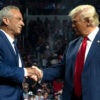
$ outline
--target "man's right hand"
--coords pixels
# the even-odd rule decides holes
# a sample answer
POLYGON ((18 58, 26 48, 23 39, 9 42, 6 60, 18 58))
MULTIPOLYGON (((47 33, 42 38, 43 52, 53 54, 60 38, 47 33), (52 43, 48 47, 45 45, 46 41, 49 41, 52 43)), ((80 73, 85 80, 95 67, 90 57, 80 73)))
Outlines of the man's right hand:
POLYGON ((27 77, 29 77, 35 81, 39 81, 42 77, 43 76, 42 69, 41 71, 38 67, 34 66, 30 67, 32 68, 25 68, 27 71, 27 75, 28 73, 27 77))

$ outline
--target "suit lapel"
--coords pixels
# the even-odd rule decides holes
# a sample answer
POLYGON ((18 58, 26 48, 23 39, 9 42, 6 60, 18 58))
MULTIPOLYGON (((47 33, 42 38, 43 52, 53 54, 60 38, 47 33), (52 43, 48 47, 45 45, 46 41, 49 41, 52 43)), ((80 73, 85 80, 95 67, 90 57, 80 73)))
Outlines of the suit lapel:
POLYGON ((4 41, 4 43, 6 43, 7 48, 9 48, 11 52, 15 55, 15 53, 9 41, 3 32, 0 30, 0 35, 4 41))
POLYGON ((81 37, 78 42, 75 46, 74 52, 75 54, 75 60, 77 55, 81 42, 82 42, 82 37, 81 37))
POLYGON ((98 49, 99 47, 100 49, 100 29, 96 36, 91 46, 88 54, 85 62, 85 66, 87 66, 90 61, 91 63, 91 59, 93 59, 95 53, 98 49))

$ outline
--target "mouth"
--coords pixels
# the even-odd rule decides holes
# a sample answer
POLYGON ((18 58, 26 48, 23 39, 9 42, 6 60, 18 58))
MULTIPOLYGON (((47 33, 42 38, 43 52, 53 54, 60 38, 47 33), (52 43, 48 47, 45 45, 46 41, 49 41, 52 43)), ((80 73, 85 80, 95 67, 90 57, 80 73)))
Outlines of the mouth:
POLYGON ((22 27, 19 27, 20 30, 22 30, 22 27))

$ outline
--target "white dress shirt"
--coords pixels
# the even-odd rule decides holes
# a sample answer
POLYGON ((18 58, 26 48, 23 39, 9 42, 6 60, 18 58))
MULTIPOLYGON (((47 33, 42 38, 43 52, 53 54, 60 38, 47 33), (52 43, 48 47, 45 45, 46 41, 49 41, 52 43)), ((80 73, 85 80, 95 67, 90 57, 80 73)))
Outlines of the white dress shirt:
POLYGON ((88 35, 88 39, 86 48, 85 59, 86 60, 89 50, 95 37, 99 30, 99 28, 97 26, 96 29, 88 35))

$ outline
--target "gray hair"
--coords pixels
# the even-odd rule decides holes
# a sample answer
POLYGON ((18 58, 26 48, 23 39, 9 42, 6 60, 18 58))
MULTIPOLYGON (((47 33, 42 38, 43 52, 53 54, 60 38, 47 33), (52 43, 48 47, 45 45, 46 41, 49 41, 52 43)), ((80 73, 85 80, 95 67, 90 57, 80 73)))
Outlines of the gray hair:
POLYGON ((0 10, 0 26, 3 22, 3 18, 5 17, 9 17, 12 16, 12 12, 11 14, 10 10, 13 9, 21 10, 17 7, 12 5, 8 5, 10 6, 7 6, 0 10))
POLYGON ((94 6, 90 5, 80 5, 78 6, 71 11, 70 10, 69 15, 72 19, 76 16, 79 15, 80 16, 82 20, 88 19, 91 23, 92 26, 98 26, 99 24, 99 17, 94 6))

